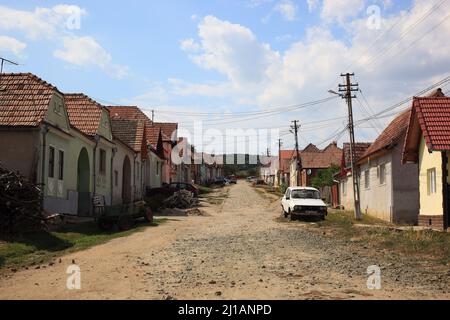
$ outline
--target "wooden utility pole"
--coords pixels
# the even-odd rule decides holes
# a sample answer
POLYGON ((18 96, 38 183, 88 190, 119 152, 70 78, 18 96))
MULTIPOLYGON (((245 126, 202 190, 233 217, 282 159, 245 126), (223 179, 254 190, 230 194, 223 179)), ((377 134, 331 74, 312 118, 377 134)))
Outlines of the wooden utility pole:
POLYGON ((295 140, 296 160, 296 165, 297 171, 296 182, 297 186, 300 186, 301 182, 300 180, 301 162, 299 149, 298 136, 298 131, 301 126, 299 125, 299 121, 297 120, 292 121, 293 125, 291 127, 295 135, 295 140))
POLYGON ((278 144, 279 148, 278 159, 279 163, 278 161, 278 185, 281 185, 281 151, 282 143, 282 139, 278 139, 278 144))
POLYGON ((358 84, 351 84, 351 77, 355 75, 352 73, 340 74, 345 80, 345 85, 339 84, 339 90, 342 94, 342 98, 346 99, 348 107, 348 117, 349 121, 348 126, 350 137, 351 168, 352 172, 354 197, 355 217, 357 220, 361 220, 362 218, 360 203, 360 194, 359 173, 356 164, 356 148, 354 126, 352 99, 357 97, 351 93, 357 91, 358 91, 358 84))

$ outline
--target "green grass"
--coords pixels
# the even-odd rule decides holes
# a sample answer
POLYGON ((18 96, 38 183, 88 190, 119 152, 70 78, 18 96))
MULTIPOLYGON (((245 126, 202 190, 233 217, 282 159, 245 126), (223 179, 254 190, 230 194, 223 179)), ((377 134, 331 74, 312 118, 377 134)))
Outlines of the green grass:
POLYGON ((215 191, 214 190, 214 189, 210 187, 202 186, 198 186, 199 192, 200 195, 204 195, 209 194, 215 191))
POLYGON ((326 236, 335 237, 339 237, 353 242, 362 245, 381 250, 385 249, 403 254, 417 256, 418 259, 422 258, 436 261, 443 264, 450 263, 450 233, 427 230, 416 231, 412 230, 398 231, 393 224, 365 215, 361 221, 356 221, 351 212, 347 212, 331 211, 325 221, 317 222, 316 227, 320 232, 325 231, 326 236), (354 224, 374 225, 374 227, 358 227, 354 224))
POLYGON ((35 265, 36 264, 45 263, 59 256, 89 248, 109 241, 116 238, 125 237, 137 232, 141 232, 152 226, 156 226, 167 221, 167 219, 155 219, 154 223, 150 225, 142 223, 138 223, 135 228, 127 231, 119 232, 101 232, 94 222, 90 222, 67 227, 57 232, 42 232, 32 233, 21 237, 7 238, 0 239, 0 268, 15 268, 35 265))

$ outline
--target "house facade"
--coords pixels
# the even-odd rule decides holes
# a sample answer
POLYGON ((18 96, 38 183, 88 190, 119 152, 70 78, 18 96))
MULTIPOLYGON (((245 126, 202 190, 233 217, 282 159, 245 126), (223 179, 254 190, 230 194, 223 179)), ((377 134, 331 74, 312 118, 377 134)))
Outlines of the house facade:
POLYGON ((172 161, 172 152, 178 142, 178 123, 156 123, 156 121, 153 125, 161 129, 163 142, 164 157, 164 161, 162 171, 162 182, 165 183, 177 182, 178 172, 180 165, 176 164, 172 161))
MULTIPOLYGON (((109 106, 108 109, 109 109, 112 120, 118 123, 121 121, 131 121, 130 125, 134 128, 138 123, 140 127, 138 131, 140 137, 142 131, 143 138, 142 147, 146 144, 146 150, 141 150, 141 154, 145 154, 145 157, 141 160, 142 169, 137 169, 142 176, 142 191, 137 191, 137 194, 141 193, 145 190, 160 187, 164 181, 164 175, 163 168, 166 161, 163 145, 163 137, 161 128, 154 125, 151 121, 138 107, 132 106, 109 106)), ((133 149, 138 151, 139 147, 136 145, 140 143, 135 140, 133 149)), ((123 139, 128 141, 129 138, 123 139)))
POLYGON ((6 168, 19 171, 20 174, 41 185, 43 189, 43 209, 50 213, 59 213, 88 216, 92 214, 91 198, 93 194, 104 195, 107 204, 111 203, 111 165, 113 142, 108 111, 94 101, 83 95, 65 95, 55 87, 32 74, 4 74, 1 78, 0 105, 0 145, 1 151, 0 160, 6 168))
POLYGON ((386 128, 358 161, 360 176, 360 203, 362 212, 389 222, 402 223, 417 224, 417 214, 419 207, 418 166, 414 164, 402 165, 402 154, 408 123, 410 116, 410 110, 407 110, 394 119, 386 128))
MULTIPOLYGON (((90 98, 83 94, 65 94, 64 96, 70 122, 73 129, 73 136, 70 151, 67 156, 68 168, 78 168, 75 170, 70 170, 75 177, 69 177, 68 181, 69 189, 77 191, 77 211, 70 213, 82 216, 88 216, 92 215, 92 209, 91 200, 93 195, 99 195, 103 196, 107 205, 111 205, 112 201, 112 162, 114 145, 111 127, 111 122, 108 110, 90 98), (71 184, 70 181, 77 182, 71 184)), ((58 212, 56 207, 53 211, 58 212)))
MULTIPOLYGON (((344 143, 343 148, 343 154, 339 173, 336 174, 335 178, 337 185, 337 192, 338 198, 333 199, 333 203, 337 204, 336 207, 345 210, 354 210, 353 174, 351 168, 351 158, 350 143, 344 143)), ((369 147, 370 147, 371 143, 355 143, 355 152, 356 160, 359 160, 369 147)))
POLYGON ((449 172, 450 168, 449 164, 450 148, 450 98, 443 96, 442 92, 439 90, 434 96, 423 98, 414 98, 411 115, 409 121, 406 139, 403 151, 403 164, 414 164, 418 165, 419 176, 418 176, 420 208, 418 211, 418 221, 420 226, 428 227, 440 230, 446 230, 449 226, 450 199, 449 192, 450 179, 449 172))
POLYGON ((343 150, 338 147, 336 142, 334 142, 321 151, 315 146, 311 144, 305 149, 300 152, 300 161, 297 160, 297 155, 294 153, 290 163, 290 187, 300 186, 307 187, 311 186, 312 180, 317 174, 319 170, 329 168, 333 166, 339 166, 341 162, 343 150))

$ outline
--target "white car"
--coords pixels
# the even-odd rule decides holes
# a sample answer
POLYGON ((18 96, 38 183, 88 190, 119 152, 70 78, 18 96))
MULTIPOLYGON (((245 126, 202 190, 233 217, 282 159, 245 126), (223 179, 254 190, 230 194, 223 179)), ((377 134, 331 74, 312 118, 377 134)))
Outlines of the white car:
POLYGON ((285 217, 290 217, 291 220, 294 220, 298 217, 318 217, 324 220, 328 212, 327 210, 327 206, 321 198, 320 191, 314 188, 302 187, 289 187, 281 201, 282 211, 285 217))

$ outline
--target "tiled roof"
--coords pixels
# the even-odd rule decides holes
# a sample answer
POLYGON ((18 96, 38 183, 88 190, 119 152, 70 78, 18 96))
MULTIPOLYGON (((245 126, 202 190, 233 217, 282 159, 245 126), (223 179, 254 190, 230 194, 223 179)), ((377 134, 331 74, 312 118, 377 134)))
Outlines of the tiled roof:
POLYGON ((147 139, 151 145, 155 148, 156 148, 158 143, 159 137, 161 133, 161 129, 158 127, 153 126, 149 127, 146 127, 146 135, 147 139))
POLYGON ((136 152, 140 152, 142 147, 142 142, 144 138, 144 124, 142 121, 136 120, 112 119, 112 131, 114 136, 127 145, 136 152))
POLYGON ((450 97, 440 97, 430 98, 414 98, 413 105, 414 111, 417 116, 421 129, 429 150, 436 151, 445 151, 450 150, 450 97))
POLYGON ((48 108, 52 96, 57 90, 57 88, 30 73, 18 73, 16 74, 2 74, 0 77, 0 126, 30 126, 35 127, 39 125, 42 121, 48 108))
POLYGON ((311 143, 301 152, 320 152, 320 149, 315 145, 311 143))
POLYGON ((83 94, 64 94, 65 102, 68 113, 69 118, 71 125, 78 129, 83 133, 89 136, 94 136, 98 131, 100 124, 103 107, 98 103, 87 96, 83 94))
POLYGON ((405 134, 407 129, 411 113, 410 109, 401 114, 392 121, 388 126, 380 135, 375 141, 366 151, 359 160, 364 159, 384 149, 390 148, 393 144, 397 143, 400 138, 405 134))
POLYGON ((178 131, 178 123, 159 123, 155 122, 154 125, 161 128, 162 132, 165 137, 165 140, 176 141, 176 135, 174 138, 174 133, 176 134, 177 129, 178 131))
POLYGON ((300 154, 301 160, 301 164, 303 169, 323 169, 328 168, 332 165, 339 165, 340 161, 340 158, 339 160, 335 159, 332 158, 328 155, 324 153, 310 152, 304 152, 300 154))
MULTIPOLYGON (((363 142, 359 142, 361 143, 355 143, 355 149, 356 161, 357 161, 364 155, 367 150, 371 145, 371 143, 363 142)), ((351 166, 351 160, 350 143, 344 143, 343 147, 343 151, 345 162, 345 168, 350 168, 351 166)))
POLYGON ((146 131, 146 139, 153 147, 157 147, 158 140, 158 136, 154 130, 149 128, 152 128, 152 123, 145 113, 141 111, 138 107, 134 106, 109 106, 108 108, 110 111, 110 115, 112 119, 137 120, 143 122, 146 128, 145 133, 146 131))
POLYGON ((286 159, 290 160, 295 155, 296 151, 294 150, 280 150, 280 158, 282 159, 286 159))
POLYGON ((286 172, 290 170, 290 162, 296 153, 296 151, 294 150, 281 150, 279 151, 281 160, 280 167, 280 171, 284 171, 286 172))

